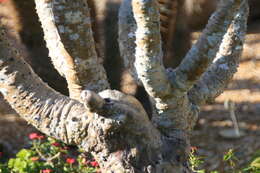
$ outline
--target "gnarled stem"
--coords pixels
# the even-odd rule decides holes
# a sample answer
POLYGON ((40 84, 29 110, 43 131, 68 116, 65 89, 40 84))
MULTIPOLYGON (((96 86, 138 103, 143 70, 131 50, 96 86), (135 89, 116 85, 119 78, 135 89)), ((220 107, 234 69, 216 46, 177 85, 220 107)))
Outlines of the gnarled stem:
MULTIPOLYGON (((56 92, 45 84, 40 79, 23 60, 23 52, 19 51, 15 41, 7 34, 6 29, 0 27, 0 91, 15 110, 28 122, 32 124, 42 132, 57 139, 59 139, 68 144, 75 144, 87 151, 92 153, 99 163, 104 172, 131 172, 135 173, 148 167, 156 167, 155 163, 159 163, 161 159, 161 153, 166 151, 162 151, 162 142, 160 134, 152 125, 140 103, 132 97, 116 91, 106 90, 96 95, 90 91, 93 97, 83 98, 86 102, 85 106, 77 101, 56 92), (102 103, 98 109, 101 114, 97 114, 97 109, 93 109, 93 103, 100 103, 100 99, 102 103)), ((82 97, 87 96, 83 92, 82 97)))
POLYGON ((49 87, 37 76, 23 59, 24 55, 23 51, 19 50, 19 42, 12 40, 12 37, 8 36, 6 29, 1 27, 0 30, 1 34, 0 43, 0 74, 1 78, 0 83, 1 92, 10 105, 15 109, 17 113, 23 117, 28 122, 32 124, 41 131, 46 134, 52 136, 65 142, 66 143, 76 143, 84 138, 85 133, 83 131, 88 121, 88 118, 86 110, 83 105, 78 102, 60 94, 49 87))

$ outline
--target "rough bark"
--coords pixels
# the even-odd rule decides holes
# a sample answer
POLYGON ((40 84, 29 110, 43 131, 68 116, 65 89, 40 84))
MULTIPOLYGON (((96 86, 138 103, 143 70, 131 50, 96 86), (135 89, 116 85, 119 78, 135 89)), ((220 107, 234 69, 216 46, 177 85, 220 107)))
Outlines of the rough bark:
POLYGON ((81 103, 60 94, 51 89, 38 78, 27 64, 21 58, 23 53, 16 50, 17 46, 12 40, 11 37, 6 35, 6 30, 1 27, 1 38, 0 42, 1 54, 1 63, 0 68, 1 77, 0 84, 1 92, 5 98, 20 115, 44 133, 61 140, 68 144, 75 144, 87 151, 92 153, 100 164, 103 172, 114 172, 118 173, 127 172, 162 172, 162 170, 168 169, 167 173, 174 168, 182 169, 175 165, 172 167, 170 162, 178 156, 174 145, 178 146, 178 140, 173 143, 162 137, 156 128, 150 122, 147 115, 141 105, 135 98, 126 95, 117 91, 105 90, 98 95, 91 91, 82 92, 82 100, 86 108, 81 103))
MULTIPOLYGON (((184 8, 184 2, 180 0, 158 0, 159 5, 160 21, 160 31, 162 38, 162 48, 164 53, 163 56, 163 62, 166 67, 176 67, 180 62, 190 47, 190 34, 187 28, 186 21, 186 11, 184 8)), ((136 70, 134 66, 135 58, 134 54, 135 50, 135 42, 136 38, 135 34, 136 28, 136 22, 133 16, 131 1, 123 1, 120 8, 119 15, 119 39, 118 37, 120 52, 123 59, 124 66, 133 77, 138 84, 138 85, 142 85, 140 81, 137 76, 136 70)))
POLYGON ((241 0, 234 1, 236 2, 230 1, 225 2, 227 3, 220 3, 221 5, 215 13, 211 17, 208 24, 199 39, 196 43, 187 54, 183 61, 171 75, 172 86, 178 91, 182 93, 187 92, 200 77, 207 69, 213 60, 217 53, 219 49, 219 47, 228 28, 241 3, 241 0))
MULTIPOLYGON (((187 162, 187 155, 189 151, 189 133, 195 122, 199 106, 204 100, 215 97, 223 88, 234 72, 242 50, 241 46, 243 42, 246 27, 246 18, 248 13, 247 0, 224 0, 218 11, 212 17, 202 37, 186 57, 176 71, 166 70, 162 63, 162 55, 158 6, 156 0, 125 0, 128 4, 132 4, 133 10, 132 14, 136 23, 136 29, 134 33, 136 37, 135 53, 137 74, 151 98, 155 101, 156 115, 151 122, 146 112, 138 101, 133 97, 114 90, 105 90, 98 93, 90 90, 81 90, 81 95, 77 97, 78 101, 62 95, 52 89, 42 82, 22 58, 26 56, 19 47, 19 41, 15 41, 8 29, 0 22, 0 91, 4 97, 20 115, 44 133, 68 143, 77 145, 87 152, 91 152, 100 165, 103 172, 112 173, 186 173, 191 172, 187 162), (208 83, 213 79, 217 79, 216 83, 208 83), (197 93, 201 93, 203 98, 196 96, 197 93), (200 90, 193 84, 201 85, 200 90), (203 92, 209 88, 213 90, 209 92, 203 92)), ((51 11, 46 1, 40 1, 45 3, 41 8, 46 9, 47 14, 51 11)), ((94 51, 92 45, 86 50, 94 51)), ((54 22, 51 26, 55 29, 54 22)), ((43 11, 39 11, 44 17, 43 11)))
POLYGON ((247 21, 245 16, 248 16, 248 9, 240 9, 239 13, 229 27, 227 32, 224 37, 216 56, 214 59, 213 63, 207 71, 203 75, 201 78, 193 87, 189 92, 189 95, 192 102, 198 104, 196 105, 201 105, 207 102, 213 101, 218 95, 222 93, 228 83, 232 78, 237 69, 243 48, 243 44, 246 32, 246 25, 247 21))
MULTIPOLYGON (((156 1, 149 1, 141 2, 137 0, 133 0, 132 3, 133 8, 133 12, 137 25, 137 29, 135 33, 136 37, 135 59, 135 66, 139 78, 142 82, 145 88, 148 93, 155 101, 155 106, 160 117, 159 121, 156 120, 157 125, 161 128, 174 129, 183 130, 187 128, 185 117, 179 113, 180 110, 176 108, 178 104, 184 106, 186 108, 183 110, 189 110, 188 106, 187 99, 179 99, 182 103, 180 104, 179 101, 176 101, 169 81, 167 75, 166 71, 162 63, 162 57, 163 57, 161 45, 160 31, 159 10, 158 12, 156 1)), ((175 134, 168 134, 172 132, 167 132, 167 135, 171 136, 175 134)), ((183 134, 179 135, 182 136, 183 134)))
POLYGON ((70 96, 71 97, 78 100, 80 96, 81 90, 88 89, 98 92, 108 88, 109 86, 103 66, 98 61, 95 45, 92 33, 91 24, 90 12, 86 1, 58 1, 36 0, 36 7, 44 32, 46 42, 49 50, 49 54, 55 67, 59 72, 60 74, 66 78, 68 85, 70 96))

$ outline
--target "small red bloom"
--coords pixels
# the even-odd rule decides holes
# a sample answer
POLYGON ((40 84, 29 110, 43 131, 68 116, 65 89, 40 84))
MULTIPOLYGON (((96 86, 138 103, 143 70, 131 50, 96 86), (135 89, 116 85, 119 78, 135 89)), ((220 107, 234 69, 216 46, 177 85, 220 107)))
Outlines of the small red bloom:
POLYGON ((0 152, 0 157, 4 156, 3 155, 3 152, 0 152))
POLYGON ((94 167, 98 167, 99 165, 97 161, 92 161, 91 160, 90 165, 94 167))
POLYGON ((42 173, 50 173, 54 170, 50 169, 46 169, 42 170, 42 173))
POLYGON ((36 133, 31 133, 30 132, 29 137, 31 140, 39 139, 43 139, 45 137, 42 135, 40 135, 36 133))
POLYGON ((29 137, 31 140, 37 139, 38 135, 37 133, 31 133, 30 132, 29 137))
POLYGON ((8 0, 0 0, 0 3, 3 3, 7 1, 8 0))
POLYGON ((67 158, 66 161, 67 163, 72 164, 76 162, 77 161, 73 158, 67 158))
POLYGON ((39 135, 38 138, 39 139, 44 139, 44 136, 43 135, 39 135))
POLYGON ((59 147, 61 145, 59 144, 61 143, 55 142, 51 144, 52 146, 59 147))
POLYGON ((39 157, 31 157, 32 162, 33 161, 35 161, 39 160, 39 157))

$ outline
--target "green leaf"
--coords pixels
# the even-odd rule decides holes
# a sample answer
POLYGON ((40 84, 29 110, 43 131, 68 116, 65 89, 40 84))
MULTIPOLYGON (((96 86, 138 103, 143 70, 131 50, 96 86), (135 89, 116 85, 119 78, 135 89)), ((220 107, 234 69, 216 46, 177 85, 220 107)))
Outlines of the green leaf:
POLYGON ((6 164, 1 164, 0 162, 0 173, 10 173, 10 171, 7 166, 6 164))
POLYGON ((22 159, 27 160, 31 157, 33 156, 33 152, 31 150, 23 149, 19 152, 18 152, 16 156, 18 157, 16 158, 21 158, 22 159))
POLYGON ((252 167, 256 167, 254 168, 260 169, 260 157, 258 157, 252 161, 250 165, 252 167))
POLYGON ((224 161, 228 161, 228 160, 232 159, 233 155, 233 150, 231 149, 224 155, 223 159, 224 161))

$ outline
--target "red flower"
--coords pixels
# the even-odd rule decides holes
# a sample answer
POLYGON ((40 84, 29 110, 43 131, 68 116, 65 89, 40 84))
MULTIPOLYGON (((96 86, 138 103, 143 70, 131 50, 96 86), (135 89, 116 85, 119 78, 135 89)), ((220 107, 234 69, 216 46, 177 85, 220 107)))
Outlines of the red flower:
POLYGON ((37 133, 31 133, 30 132, 29 137, 31 140, 37 139, 38 135, 37 133))
POLYGON ((3 152, 0 152, 0 157, 4 156, 3 155, 3 152))
POLYGON ((67 163, 72 164, 76 162, 77 161, 73 158, 67 158, 66 161, 67 163))
POLYGON ((29 137, 31 140, 39 139, 43 139, 45 137, 42 135, 40 135, 36 133, 31 133, 30 132, 29 137))
POLYGON ((59 147, 61 145, 59 144, 61 143, 55 142, 51 144, 52 146, 59 147))
POLYGON ((3 3, 7 1, 8 0, 0 0, 0 3, 3 3))
POLYGON ((42 173, 51 173, 52 171, 52 169, 46 169, 42 170, 42 173))
POLYGON ((33 161, 35 161, 39 160, 39 157, 31 157, 32 162, 33 161))
POLYGON ((38 136, 38 139, 44 139, 44 137, 45 136, 42 135, 38 136))
POLYGON ((94 167, 98 167, 99 165, 97 161, 92 161, 91 160, 90 165, 94 167))

